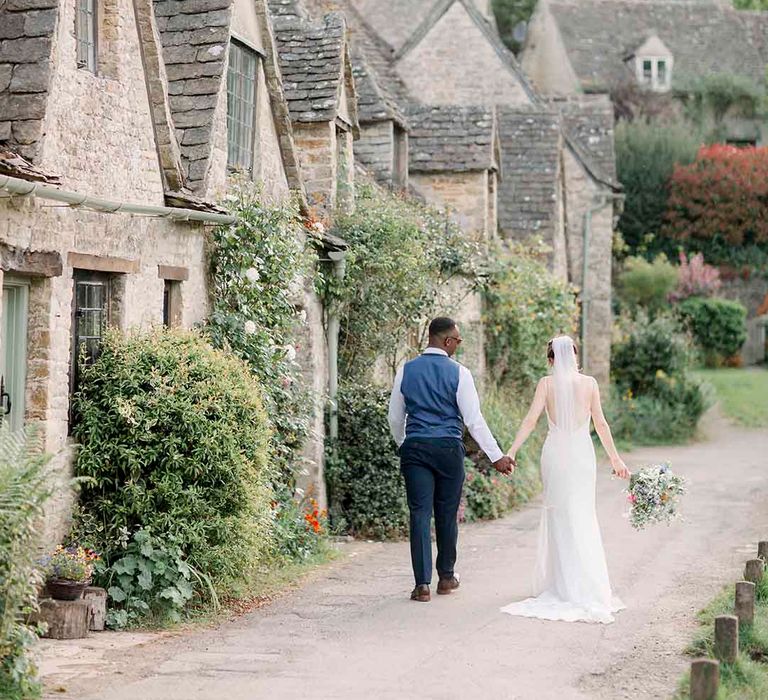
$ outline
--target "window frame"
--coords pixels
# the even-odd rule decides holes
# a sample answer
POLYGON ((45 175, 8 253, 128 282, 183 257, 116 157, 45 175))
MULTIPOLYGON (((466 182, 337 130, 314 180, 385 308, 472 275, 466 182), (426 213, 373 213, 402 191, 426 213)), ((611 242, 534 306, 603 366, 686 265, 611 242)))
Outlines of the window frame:
MULTIPOLYGON (((105 289, 104 300, 101 309, 103 316, 99 336, 88 336, 89 339, 102 338, 107 328, 112 325, 113 317, 113 308, 112 310, 114 274, 79 269, 75 269, 73 273, 73 290, 71 318, 70 373, 70 396, 74 394, 78 387, 79 379, 79 372, 80 338, 78 326, 79 313, 78 300, 78 286, 85 284, 95 286, 101 286, 105 289)), ((97 308, 85 307, 85 310, 93 311, 97 308)))
MULTIPOLYGON (((233 36, 230 44, 227 69, 227 169, 231 172, 244 172, 253 178, 257 161, 256 152, 259 99, 258 93, 260 70, 262 55, 258 50, 246 42, 233 36), (249 160, 247 167, 236 160, 247 149, 240 143, 234 145, 238 152, 233 159, 233 127, 236 117, 231 111, 233 94, 243 103, 242 97, 238 96, 232 88, 233 57, 237 51, 242 55, 253 59, 251 120, 249 127, 246 119, 238 119, 237 124, 241 129, 247 128, 251 131, 248 148, 249 160)), ((246 76, 241 71, 238 76, 246 76)))
POLYGON ((75 11, 76 62, 78 69, 86 70, 94 74, 98 73, 99 66, 98 55, 99 44, 98 40, 100 15, 98 0, 76 0, 75 11), (81 36, 81 30, 86 27, 90 27, 92 35, 90 42, 81 36), (84 45, 88 54, 85 59, 81 59, 81 49, 84 45), (81 20, 84 15, 88 15, 89 19, 86 25, 81 25, 81 20), (84 9, 84 5, 90 5, 91 9, 84 9))
POLYGON ((638 82, 642 85, 656 91, 668 91, 671 87, 671 82, 673 63, 673 56, 638 56, 636 59, 636 74, 638 82), (660 66, 663 66, 663 72, 664 78, 660 80, 660 66), (647 65, 650 69, 650 73, 645 72, 647 65))

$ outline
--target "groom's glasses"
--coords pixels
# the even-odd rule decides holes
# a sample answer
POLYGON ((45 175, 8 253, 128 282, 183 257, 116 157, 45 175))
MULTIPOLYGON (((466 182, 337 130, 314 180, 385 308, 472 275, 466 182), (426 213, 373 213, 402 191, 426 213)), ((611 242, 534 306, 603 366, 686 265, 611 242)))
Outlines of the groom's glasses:
POLYGON ((445 338, 446 342, 448 340, 452 340, 456 341, 457 345, 459 345, 463 342, 463 338, 450 336, 445 338))

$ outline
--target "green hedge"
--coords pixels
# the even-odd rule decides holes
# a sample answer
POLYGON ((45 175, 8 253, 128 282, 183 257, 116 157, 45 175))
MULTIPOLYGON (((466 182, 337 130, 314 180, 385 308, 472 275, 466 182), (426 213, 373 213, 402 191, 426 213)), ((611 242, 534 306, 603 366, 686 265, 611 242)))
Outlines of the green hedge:
POLYGON ((193 567, 210 577, 221 590, 243 577, 267 555, 272 545, 272 502, 269 422, 261 400, 261 388, 244 362, 212 347, 198 333, 156 330, 148 333, 124 336, 116 332, 107 335, 96 363, 83 369, 81 388, 73 401, 76 418, 74 435, 79 445, 75 473, 84 478, 77 516, 76 535, 102 552, 107 566, 123 555, 122 546, 137 528, 151 528, 154 538, 169 539, 185 553, 193 567))
POLYGON ((359 536, 381 539, 402 537, 408 532, 408 512, 404 481, 400 471, 399 457, 389 429, 387 417, 389 391, 372 385, 347 383, 341 387, 338 398, 339 424, 339 439, 326 464, 326 476, 331 507, 330 511, 333 528, 345 530, 359 536))
POLYGON ((747 338, 746 322, 747 310, 741 303, 718 298, 691 297, 678 305, 678 313, 690 329, 707 365, 715 366, 736 355, 740 350, 747 338))
POLYGON ((616 437, 638 443, 648 444, 684 441, 692 436, 707 405, 705 396, 699 384, 687 373, 691 362, 691 355, 684 329, 672 317, 660 316, 651 322, 641 315, 627 329, 623 338, 612 347, 612 372, 615 388, 608 410, 610 422, 616 437))

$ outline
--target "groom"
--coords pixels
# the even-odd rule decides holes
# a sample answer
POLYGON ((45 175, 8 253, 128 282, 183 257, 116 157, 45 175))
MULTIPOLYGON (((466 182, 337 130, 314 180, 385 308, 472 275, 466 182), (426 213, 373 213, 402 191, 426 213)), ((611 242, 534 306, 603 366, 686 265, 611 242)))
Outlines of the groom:
POLYGON ((412 601, 427 602, 431 599, 430 586, 432 576, 431 519, 434 508, 437 549, 438 594, 449 594, 459 587, 459 580, 454 571, 458 533, 457 516, 464 479, 464 459, 463 430, 464 424, 499 472, 509 475, 514 469, 514 460, 503 454, 481 414, 479 399, 470 370, 451 359, 463 341, 457 324, 451 318, 439 317, 429 324, 429 347, 418 357, 405 364, 396 374, 389 407, 390 429, 398 445, 410 513, 410 549, 416 585, 411 595, 412 601))

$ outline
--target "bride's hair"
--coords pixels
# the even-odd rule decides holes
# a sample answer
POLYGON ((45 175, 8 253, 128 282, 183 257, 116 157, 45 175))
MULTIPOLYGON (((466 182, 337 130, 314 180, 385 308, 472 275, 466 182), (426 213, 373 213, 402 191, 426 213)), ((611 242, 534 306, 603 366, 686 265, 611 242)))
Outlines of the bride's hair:
MULTIPOLYGON (((547 359, 554 363, 555 356, 553 346, 554 338, 548 341, 547 350, 547 359)), ((578 357, 578 347, 575 341, 572 341, 574 350, 574 354, 578 357)))

